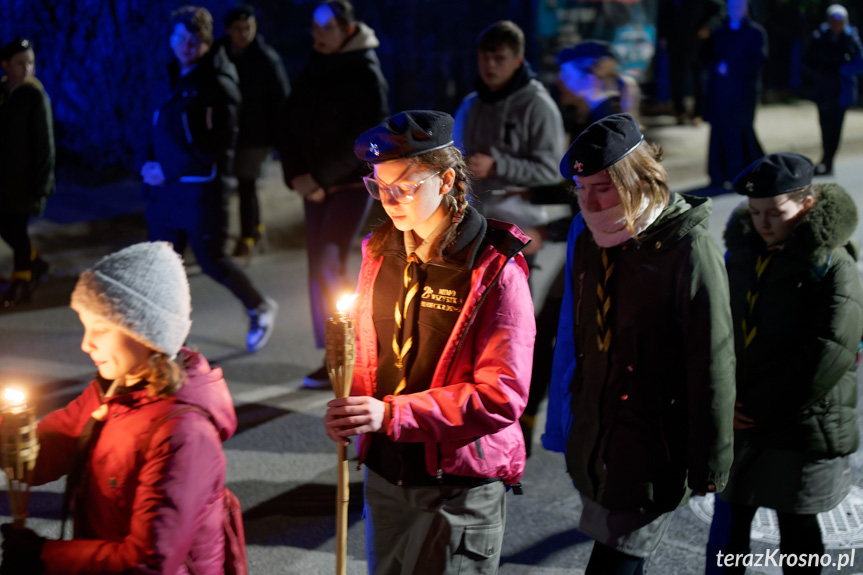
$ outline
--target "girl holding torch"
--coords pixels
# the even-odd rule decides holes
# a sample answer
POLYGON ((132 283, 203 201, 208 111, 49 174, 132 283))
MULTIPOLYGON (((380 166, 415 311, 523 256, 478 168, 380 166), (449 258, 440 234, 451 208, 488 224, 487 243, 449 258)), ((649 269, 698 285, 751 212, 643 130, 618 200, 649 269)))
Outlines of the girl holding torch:
POLYGON ((70 300, 85 329, 81 347, 93 360, 99 372, 88 388, 68 406, 46 416, 37 427, 41 448, 34 472, 34 486, 68 475, 67 497, 71 498, 74 521, 73 540, 45 540, 31 531, 3 525, 3 562, 0 572, 38 574, 117 573, 213 574, 224 573, 223 503, 226 462, 221 444, 236 430, 236 417, 229 392, 220 369, 211 367, 202 356, 182 346, 191 326, 189 286, 181 259, 167 242, 137 244, 105 257, 80 277, 70 300))
POLYGON ((527 400, 535 331, 533 308, 527 282, 528 269, 520 252, 529 240, 516 226, 486 219, 467 203, 468 174, 462 154, 452 142, 453 119, 447 114, 431 111, 400 112, 357 138, 354 153, 375 169, 364 181, 371 196, 381 201, 389 219, 364 241, 355 318, 358 337, 352 396, 331 401, 324 421, 328 437, 344 445, 355 435, 361 462, 366 463, 365 500, 368 569, 370 573, 448 573, 457 568, 496 572, 504 530, 506 489, 519 481, 525 466, 525 445, 518 421, 527 400))

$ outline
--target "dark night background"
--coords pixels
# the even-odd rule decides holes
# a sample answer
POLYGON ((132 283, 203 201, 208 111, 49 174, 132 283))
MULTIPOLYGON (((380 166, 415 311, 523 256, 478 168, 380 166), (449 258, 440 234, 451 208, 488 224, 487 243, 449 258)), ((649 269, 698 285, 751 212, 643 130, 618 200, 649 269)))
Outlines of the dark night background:
MULTIPOLYGON (((4 43, 17 35, 31 37, 36 47, 37 74, 53 101, 60 186, 65 178, 86 186, 131 176, 134 154, 150 125, 145 118, 151 86, 170 59, 168 15, 184 3, 177 0, 0 0, 0 40, 4 43)), ((582 38, 599 37, 613 41, 618 27, 635 22, 641 30, 654 26, 657 1, 600 2, 556 0, 354 0, 358 16, 375 30, 381 42, 378 54, 391 87, 392 110, 429 107, 454 112, 461 98, 473 89, 476 67, 474 42, 478 32, 495 20, 508 18, 522 26, 528 38, 527 57, 549 85, 554 80, 554 54, 559 47, 582 38)), ((788 71, 812 29, 821 21, 829 0, 754 0, 750 13, 769 30, 772 58, 765 74, 766 88, 797 90, 801 80, 788 71)), ((281 55, 292 80, 303 69, 311 50, 310 21, 318 0, 256 0, 260 33, 281 55)), ((212 0, 202 3, 214 14, 216 38, 223 34, 222 15, 237 3, 233 0, 212 0)), ((651 65, 640 76, 647 98, 656 94, 651 65)), ((852 24, 859 24, 863 0, 841 2, 849 9, 852 24)))

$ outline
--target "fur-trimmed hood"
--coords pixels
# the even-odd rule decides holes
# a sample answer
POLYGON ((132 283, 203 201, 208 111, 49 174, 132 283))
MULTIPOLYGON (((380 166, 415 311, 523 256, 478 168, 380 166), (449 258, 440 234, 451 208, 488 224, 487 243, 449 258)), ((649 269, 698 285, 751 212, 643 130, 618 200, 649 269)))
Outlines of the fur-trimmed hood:
MULTIPOLYGON (((858 213, 854 201, 841 185, 833 183, 825 183, 812 186, 817 191, 817 201, 809 211, 800 219, 789 238, 785 243, 785 249, 809 258, 818 266, 827 263, 833 249, 844 245, 854 259, 857 259, 857 247, 850 241, 858 223, 858 213)), ((748 202, 732 212, 724 236, 727 249, 732 252, 745 249, 760 251, 766 247, 764 241, 753 227, 748 202)))

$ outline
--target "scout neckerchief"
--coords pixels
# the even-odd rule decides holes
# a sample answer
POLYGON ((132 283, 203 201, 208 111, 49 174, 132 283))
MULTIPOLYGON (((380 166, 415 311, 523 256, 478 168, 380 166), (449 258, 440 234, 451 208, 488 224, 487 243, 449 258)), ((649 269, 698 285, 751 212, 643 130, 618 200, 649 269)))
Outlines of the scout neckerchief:
POLYGON ((597 323, 598 327, 597 336, 597 342, 599 351, 604 352, 609 352, 612 334, 609 322, 609 312, 611 305, 611 296, 609 292, 609 279, 611 278, 614 268, 614 262, 610 261, 606 247, 601 249, 601 260, 603 268, 597 287, 597 323))
POLYGON ((768 246, 765 252, 757 257, 754 272, 755 281, 754 286, 755 291, 752 289, 747 290, 744 316, 741 322, 741 326, 744 338, 744 349, 749 347, 756 336, 757 330, 755 323, 755 313, 756 305, 763 283, 764 273, 773 256, 782 249, 780 245, 768 246))
POLYGON ((455 204, 450 195, 445 195, 443 201, 450 212, 418 247, 412 231, 404 231, 404 239, 407 261, 402 277, 402 293, 395 305, 395 329, 392 346, 395 357, 395 365, 398 370, 397 385, 393 395, 400 395, 408 385, 406 380, 412 356, 411 351, 414 345, 414 337, 419 309, 418 297, 421 281, 421 264, 430 258, 433 247, 442 233, 453 223, 451 217, 455 204))

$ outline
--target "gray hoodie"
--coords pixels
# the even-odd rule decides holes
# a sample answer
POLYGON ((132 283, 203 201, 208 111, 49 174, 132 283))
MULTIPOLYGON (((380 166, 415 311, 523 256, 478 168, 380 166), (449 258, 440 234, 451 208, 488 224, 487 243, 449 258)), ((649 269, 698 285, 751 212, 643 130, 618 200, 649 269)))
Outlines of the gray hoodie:
POLYGON ((483 102, 475 91, 469 94, 462 102, 455 116, 454 142, 465 154, 482 153, 492 156, 495 161, 495 175, 485 180, 474 182, 473 191, 478 194, 486 191, 516 186, 533 186, 557 183, 561 179, 557 168, 566 148, 562 117, 557 106, 544 86, 537 79, 532 79, 525 85, 506 97, 493 102, 483 102))

